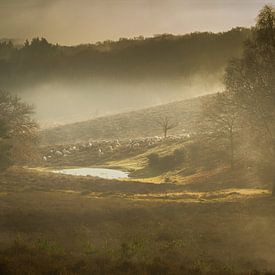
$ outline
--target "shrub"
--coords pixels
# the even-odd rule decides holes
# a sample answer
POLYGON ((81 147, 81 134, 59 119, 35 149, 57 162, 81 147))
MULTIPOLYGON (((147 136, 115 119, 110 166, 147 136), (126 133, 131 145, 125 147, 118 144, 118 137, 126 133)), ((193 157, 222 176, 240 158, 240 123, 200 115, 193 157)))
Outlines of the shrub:
POLYGON ((159 164, 159 155, 155 153, 151 153, 153 154, 148 155, 148 165, 151 167, 157 167, 159 164))
POLYGON ((186 154, 185 152, 185 148, 182 148, 174 150, 172 154, 163 156, 162 157, 155 153, 150 154, 148 157, 148 166, 153 169, 156 169, 161 171, 165 171, 169 170, 174 169, 180 165, 185 159, 186 154))

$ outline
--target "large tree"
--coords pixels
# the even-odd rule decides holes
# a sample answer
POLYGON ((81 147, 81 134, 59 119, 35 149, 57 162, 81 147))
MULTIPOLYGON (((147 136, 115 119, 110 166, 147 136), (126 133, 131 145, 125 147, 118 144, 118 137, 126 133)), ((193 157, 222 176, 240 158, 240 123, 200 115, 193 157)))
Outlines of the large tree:
POLYGON ((251 131, 257 140, 257 145, 262 153, 270 168, 269 170, 273 177, 275 182, 274 165, 275 161, 275 98, 275 14, 274 7, 266 5, 261 11, 258 16, 257 23, 253 30, 253 37, 245 43, 242 58, 233 60, 228 67, 226 73, 225 82, 227 91, 231 92, 234 96, 239 105, 245 112, 251 127, 255 131, 251 131))
POLYGON ((0 163, 0 169, 3 169, 7 167, 14 161, 20 161, 25 160, 31 156, 33 151, 32 148, 36 140, 36 131, 38 126, 32 118, 33 113, 34 111, 32 106, 22 102, 20 98, 16 96, 10 94, 4 91, 0 91, 0 148, 1 152, 0 163))

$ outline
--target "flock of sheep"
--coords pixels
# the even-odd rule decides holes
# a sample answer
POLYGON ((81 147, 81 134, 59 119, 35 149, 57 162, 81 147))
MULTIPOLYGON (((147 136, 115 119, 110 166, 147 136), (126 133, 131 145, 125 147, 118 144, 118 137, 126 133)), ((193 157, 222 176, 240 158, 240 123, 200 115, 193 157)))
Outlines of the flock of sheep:
POLYGON ((173 142, 182 140, 187 138, 185 134, 180 136, 169 136, 165 138, 158 136, 151 137, 121 140, 116 139, 112 140, 91 141, 84 143, 79 143, 71 145, 57 145, 53 147, 49 147, 44 150, 43 154, 43 161, 48 162, 54 160, 60 160, 61 158, 65 158, 73 156, 80 153, 88 153, 92 154, 96 158, 101 158, 105 156, 109 156, 117 152, 122 153, 126 153, 141 152, 158 145, 163 142, 173 142))

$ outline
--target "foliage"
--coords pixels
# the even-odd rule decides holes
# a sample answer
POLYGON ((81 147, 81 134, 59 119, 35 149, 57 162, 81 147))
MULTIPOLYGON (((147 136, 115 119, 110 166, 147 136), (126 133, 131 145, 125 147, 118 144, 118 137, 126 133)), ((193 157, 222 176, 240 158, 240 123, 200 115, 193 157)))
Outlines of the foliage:
POLYGON ((232 94, 238 105, 242 110, 246 120, 249 124, 250 130, 249 134, 254 143, 253 149, 258 148, 262 154, 262 160, 272 166, 275 158, 275 123, 275 73, 275 14, 274 7, 270 6, 265 6, 259 14, 257 23, 252 32, 252 38, 245 43, 242 57, 234 60, 230 63, 227 69, 225 78, 226 90, 232 94))
POLYGON ((14 161, 24 160, 31 155, 32 151, 31 149, 36 139, 36 135, 37 125, 31 117, 33 113, 33 107, 21 101, 19 97, 15 96, 3 91, 0 91, 0 144, 1 152, 0 163, 1 168, 6 168, 14 161))

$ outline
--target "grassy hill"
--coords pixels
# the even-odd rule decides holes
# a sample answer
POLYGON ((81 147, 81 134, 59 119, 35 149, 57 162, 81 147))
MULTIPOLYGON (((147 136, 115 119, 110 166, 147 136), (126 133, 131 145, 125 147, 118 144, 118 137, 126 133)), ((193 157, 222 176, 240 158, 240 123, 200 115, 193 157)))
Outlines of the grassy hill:
POLYGON ((160 117, 167 116, 173 121, 177 123, 177 127, 171 130, 168 134, 183 134, 192 132, 195 124, 199 116, 203 97, 199 97, 191 99, 185 100, 157 106, 140 110, 103 117, 81 122, 66 125, 48 129, 41 131, 41 141, 43 145, 56 144, 65 144, 81 142, 86 142, 89 140, 112 139, 124 139, 162 135, 162 129, 157 125, 157 121, 160 117))

